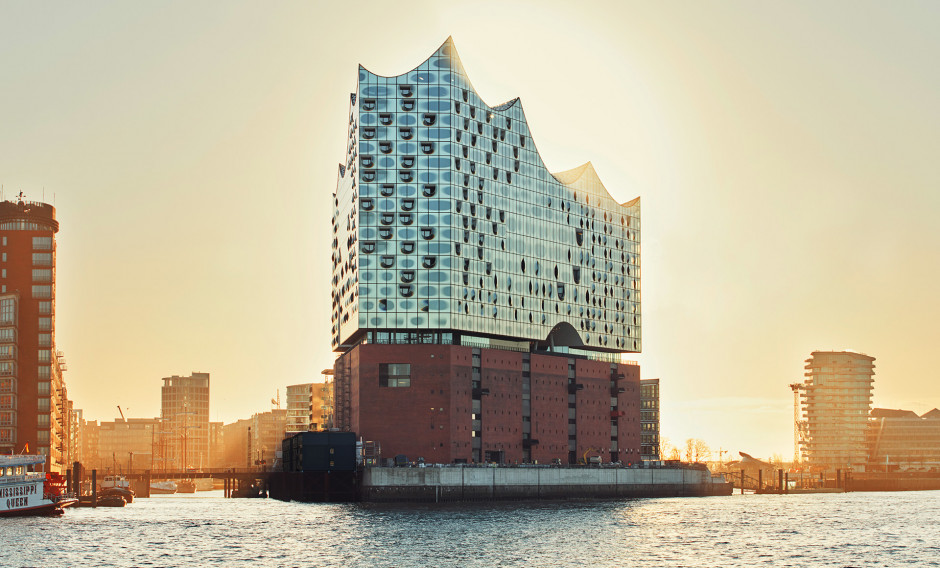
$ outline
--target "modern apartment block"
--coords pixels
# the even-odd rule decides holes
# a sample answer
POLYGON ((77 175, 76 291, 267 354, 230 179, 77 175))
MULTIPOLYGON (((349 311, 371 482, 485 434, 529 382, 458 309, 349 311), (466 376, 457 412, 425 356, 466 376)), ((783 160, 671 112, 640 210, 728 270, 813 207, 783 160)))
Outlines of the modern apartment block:
POLYGON ((16 201, 0 201, 0 453, 31 453, 48 455, 48 470, 62 473, 68 466, 69 431, 71 420, 63 374, 65 363, 55 344, 55 269, 56 247, 55 236, 59 228, 54 207, 45 203, 26 201, 21 193, 16 201))
POLYGON ((278 408, 267 412, 257 413, 252 416, 248 432, 248 440, 247 452, 249 466, 260 466, 269 467, 273 465, 276 458, 282 447, 282 441, 286 437, 288 410, 278 408))
POLYGON ((659 379, 641 379, 640 387, 641 443, 641 455, 643 460, 655 461, 662 459, 660 455, 660 407, 659 379))
POLYGON ((314 383, 302 383, 304 384, 291 385, 287 386, 286 391, 287 407, 286 432, 293 433, 308 431, 313 420, 313 397, 314 383))
POLYGON ((805 381, 795 386, 791 385, 799 395, 799 402, 803 415, 802 424, 798 424, 802 459, 808 466, 824 470, 848 470, 863 471, 868 460, 866 438, 873 391, 874 357, 851 351, 814 351, 806 362, 805 381))
POLYGON ((639 198, 621 204, 609 194, 590 163, 552 175, 539 157, 519 99, 489 107, 472 87, 450 38, 431 57, 406 74, 383 77, 360 67, 358 87, 350 97, 346 159, 340 166, 333 206, 332 345, 341 354, 335 363, 335 426, 380 443, 386 457, 401 454, 436 462, 575 462, 590 459, 631 462, 640 460, 639 366, 621 361, 621 354, 641 351, 639 198))
POLYGON ((923 471, 940 469, 940 410, 934 409, 920 416, 912 411, 875 408, 871 413, 868 425, 868 449, 869 469, 876 471, 923 471))
POLYGON ((209 466, 209 396, 210 378, 209 373, 194 372, 191 376, 185 377, 176 375, 162 379, 164 383, 162 389, 161 426, 157 436, 158 442, 154 455, 154 465, 156 469, 176 471, 188 468, 201 468, 209 466))
POLYGON ((102 472, 127 472, 133 470, 141 470, 154 469, 153 455, 158 442, 157 433, 160 427, 160 418, 128 418, 101 422, 98 431, 97 461, 83 463, 87 469, 96 468, 102 472))

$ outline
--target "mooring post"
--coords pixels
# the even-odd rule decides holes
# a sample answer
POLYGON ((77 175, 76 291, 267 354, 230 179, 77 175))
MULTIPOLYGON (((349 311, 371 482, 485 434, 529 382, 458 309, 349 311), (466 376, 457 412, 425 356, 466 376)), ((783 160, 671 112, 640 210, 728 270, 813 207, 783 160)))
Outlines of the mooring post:
POLYGON ((784 492, 787 493, 789 492, 789 487, 788 472, 784 472, 784 492))
POLYGON ((778 469, 778 485, 779 493, 783 494, 784 490, 783 479, 783 469, 781 468, 782 469, 778 469))
POLYGON ((762 469, 758 469, 758 488, 756 492, 761 493, 763 489, 763 485, 762 474, 763 473, 762 469))
POLYGON ((92 498, 91 502, 93 507, 97 507, 97 470, 93 468, 91 477, 92 491, 92 498))
POLYGON ((740 489, 742 496, 744 493, 745 473, 745 469, 741 469, 740 472, 740 489))

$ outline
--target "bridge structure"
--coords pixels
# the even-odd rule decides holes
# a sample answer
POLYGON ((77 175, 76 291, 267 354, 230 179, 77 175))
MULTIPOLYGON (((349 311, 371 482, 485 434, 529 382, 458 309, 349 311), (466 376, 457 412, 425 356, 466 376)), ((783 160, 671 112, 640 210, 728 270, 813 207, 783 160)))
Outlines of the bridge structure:
MULTIPOLYGON (((171 470, 163 471, 141 470, 129 470, 114 472, 109 469, 105 472, 89 471, 91 478, 86 475, 86 479, 95 479, 99 481, 106 475, 114 475, 121 476, 129 482, 132 488, 139 497, 149 497, 151 483, 156 481, 169 480, 190 480, 210 478, 223 481, 224 497, 248 497, 259 496, 266 493, 268 489, 268 481, 272 472, 257 468, 224 468, 195 470, 171 470)), ((81 481, 81 472, 69 470, 69 478, 81 481)))

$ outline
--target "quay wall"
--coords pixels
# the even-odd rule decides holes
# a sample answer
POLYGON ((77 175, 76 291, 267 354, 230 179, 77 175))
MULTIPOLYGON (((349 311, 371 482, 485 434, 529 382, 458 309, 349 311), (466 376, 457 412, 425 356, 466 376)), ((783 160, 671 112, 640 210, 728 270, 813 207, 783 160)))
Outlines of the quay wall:
POLYGON ((520 500, 706 496, 731 494, 732 485, 720 477, 713 478, 708 470, 691 469, 565 468, 446 467, 410 468, 395 468, 373 467, 364 469, 361 488, 361 500, 367 502, 400 502, 405 501, 438 502, 492 500, 520 500))

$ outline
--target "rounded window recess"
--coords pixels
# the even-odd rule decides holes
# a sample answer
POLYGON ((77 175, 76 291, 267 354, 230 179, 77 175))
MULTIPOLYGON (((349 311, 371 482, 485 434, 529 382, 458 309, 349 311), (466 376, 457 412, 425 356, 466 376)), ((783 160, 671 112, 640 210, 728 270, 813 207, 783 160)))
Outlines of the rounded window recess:
POLYGON ((376 177, 376 172, 373 170, 362 170, 362 181, 366 183, 375 181, 376 177))
POLYGON ((408 183, 414 180, 414 176, 413 171, 409 170, 399 170, 399 180, 402 182, 408 183))
POLYGON ((393 234, 392 230, 390 228, 384 227, 379 229, 379 235, 383 240, 387 240, 392 238, 393 234))
POLYGON ((414 252, 415 248, 415 243, 412 241, 405 241, 401 243, 400 251, 405 254, 410 254, 414 252))
POLYGON ((395 257, 393 256, 383 255, 380 260, 380 266, 383 268, 392 268, 395 263, 395 257))
POLYGON ((519 156, 519 150, 517 147, 513 147, 513 156, 514 158, 518 158, 519 156))
POLYGON ((425 126, 431 126, 435 124, 436 120, 436 114, 432 113, 424 113, 422 116, 422 124, 425 126))
POLYGON ((406 283, 412 283, 415 279, 415 271, 411 270, 406 270, 401 272, 400 278, 401 282, 406 283))
POLYGON ((522 259, 521 262, 521 270, 524 274, 526 271, 526 264, 524 259, 522 259))
POLYGON ((468 91, 467 89, 463 89, 462 92, 462 97, 464 102, 467 102, 468 100, 468 91))
POLYGON ((461 110, 461 106, 460 102, 456 101, 455 100, 454 107, 454 111, 456 114, 460 114, 461 110))
POLYGON ((389 126, 393 124, 393 113, 380 113, 379 116, 380 123, 385 126, 389 126))
POLYGON ((392 152, 393 146, 391 142, 387 141, 379 141, 379 147, 380 151, 384 154, 388 154, 392 152))
POLYGON ((469 110, 470 116, 471 118, 475 118, 476 110, 476 108, 471 106, 469 110))
POLYGON ((459 130, 457 130, 456 133, 456 140, 459 144, 461 142, 462 136, 462 132, 459 130))
POLYGON ((371 111, 375 110, 376 106, 376 99, 362 99, 362 110, 367 111, 371 111))
POLYGON ((382 311, 387 311, 388 307, 388 303, 387 299, 380 299, 378 303, 379 310, 382 311))
POLYGON ((512 175, 510 172, 506 172, 506 181, 509 185, 510 184, 512 183, 512 175))
POLYGON ((475 162, 469 162, 470 170, 471 174, 475 174, 476 165, 475 162))
POLYGON ((400 213, 399 216, 400 222, 405 225, 411 225, 414 220, 414 215, 410 213, 400 213))
POLYGON ((498 234, 498 223, 494 222, 492 224, 493 234, 496 235, 498 234))
POLYGON ((436 256, 425 256, 422 260, 422 266, 429 269, 436 266, 436 256))
POLYGON ((485 156, 485 163, 488 165, 490 165, 492 161, 492 154, 488 152, 487 152, 485 156))
POLYGON ((424 312, 428 312, 429 310, 429 300, 425 299, 426 300, 421 300, 420 311, 424 312))
POLYGON ((374 166, 375 162, 371 155, 360 155, 360 161, 361 165, 365 168, 371 168, 374 166))
POLYGON ((421 230, 421 234, 422 238, 426 240, 430 240, 434 238, 435 234, 434 228, 430 227, 423 227, 421 230))
POLYGON ((365 127, 362 131, 362 135, 364 139, 373 139, 376 133, 376 129, 373 127, 365 127))
POLYGON ((498 153, 498 144, 496 140, 493 140, 492 143, 492 151, 498 153))
POLYGON ((413 94, 413 87, 410 85, 399 85, 400 93, 402 97, 411 97, 413 94))
POLYGON ((436 185, 432 184, 424 184, 422 190, 422 195, 425 197, 431 197, 435 195, 436 191, 436 185))
POLYGON ((523 148, 525 148, 525 143, 526 139, 525 136, 521 135, 520 136, 520 146, 523 148))
POLYGON ((405 140, 409 140, 413 138, 414 134, 414 129, 411 127, 399 127, 399 133, 400 137, 405 140))
POLYGON ((394 214, 385 212, 381 214, 380 222, 384 225, 391 225, 394 221, 394 214))
POLYGON ((401 199, 401 209, 404 211, 410 211, 414 209, 415 205, 415 199, 401 199))
POLYGON ((428 155, 433 154, 435 147, 433 142, 423 141, 421 144, 421 149, 423 154, 428 155))
POLYGON ((477 126, 478 134, 483 134, 483 124, 481 123, 477 123, 477 126))
POLYGON ((406 112, 414 111, 415 106, 415 99, 401 99, 401 109, 406 112))
POLYGON ((361 247, 361 251, 366 254, 370 254, 374 252, 376 248, 376 243, 373 241, 363 241, 361 247))
POLYGON ((401 164, 402 168, 406 168, 408 169, 413 168, 416 160, 415 156, 401 156, 401 164))
POLYGON ((471 137, 471 146, 476 146, 477 139, 477 135, 476 134, 472 134, 471 137))
POLYGON ((361 201, 361 206, 363 210, 368 211, 373 210, 374 206, 374 202, 372 198, 363 198, 361 201))
POLYGON ((414 286, 411 284, 399 284, 399 291, 401 296, 406 297, 411 297, 414 293, 414 286))

